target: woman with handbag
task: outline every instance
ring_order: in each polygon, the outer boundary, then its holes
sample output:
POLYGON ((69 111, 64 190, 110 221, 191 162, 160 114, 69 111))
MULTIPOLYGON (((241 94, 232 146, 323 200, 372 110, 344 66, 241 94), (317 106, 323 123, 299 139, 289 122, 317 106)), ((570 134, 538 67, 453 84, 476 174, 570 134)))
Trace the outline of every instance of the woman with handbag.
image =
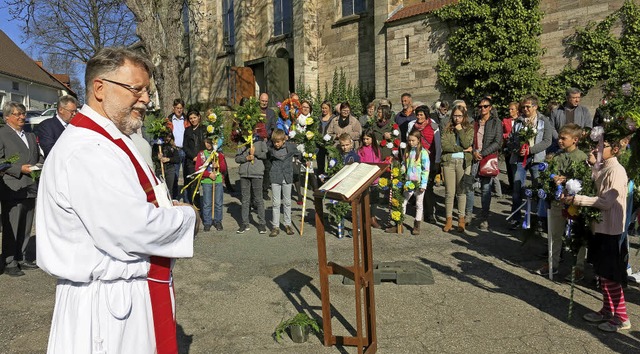
POLYGON ((491 115, 492 105, 490 97, 483 97, 477 107, 480 112, 479 117, 474 123, 474 145, 473 156, 474 160, 478 162, 478 176, 480 180, 481 188, 481 200, 482 210, 480 215, 478 228, 482 231, 488 231, 489 226, 488 219, 491 200, 491 179, 499 174, 498 161, 498 155, 502 146, 502 123, 497 116, 491 115))
POLYGON ((454 196, 457 197, 458 209, 458 231, 463 232, 465 228, 466 191, 465 180, 470 178, 474 131, 467 118, 467 112, 465 107, 458 105, 453 108, 451 114, 451 118, 444 129, 442 136, 442 152, 441 161, 442 161, 445 185, 445 204, 446 222, 442 230, 446 232, 451 230, 453 226, 453 222, 452 218, 453 214, 454 196))

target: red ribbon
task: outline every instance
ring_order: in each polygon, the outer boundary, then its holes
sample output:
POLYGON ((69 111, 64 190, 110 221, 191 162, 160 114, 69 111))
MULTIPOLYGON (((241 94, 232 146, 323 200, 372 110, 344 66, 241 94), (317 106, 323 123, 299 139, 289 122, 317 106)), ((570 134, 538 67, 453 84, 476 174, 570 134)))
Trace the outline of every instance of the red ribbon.
POLYGON ((519 152, 520 152, 521 155, 524 151, 524 158, 522 163, 522 167, 526 169, 527 159, 529 155, 529 145, 528 143, 524 143, 521 147, 519 152))
MULTIPOLYGON (((154 327, 156 347, 156 353, 161 354, 173 354, 178 353, 176 330, 176 325, 171 297, 173 289, 171 279, 171 259, 165 257, 151 256, 150 261, 151 265, 148 274, 148 282, 154 327)), ((158 206, 152 184, 145 173, 143 168, 134 156, 124 141, 112 137, 102 127, 86 116, 78 112, 71 121, 72 125, 93 131, 105 137, 119 147, 127 154, 135 168, 140 184, 146 194, 148 202, 158 206)), ((155 176, 152 174, 156 183, 155 176)))

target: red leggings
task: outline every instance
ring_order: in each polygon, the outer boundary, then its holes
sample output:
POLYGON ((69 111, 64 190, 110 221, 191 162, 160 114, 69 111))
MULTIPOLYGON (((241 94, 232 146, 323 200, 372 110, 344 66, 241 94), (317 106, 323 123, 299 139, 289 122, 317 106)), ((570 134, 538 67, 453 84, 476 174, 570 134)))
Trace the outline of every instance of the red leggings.
POLYGON ((600 277, 601 288, 603 296, 603 305, 601 313, 613 314, 614 318, 617 318, 619 321, 624 322, 628 320, 627 310, 622 287, 620 283, 616 282, 600 277))

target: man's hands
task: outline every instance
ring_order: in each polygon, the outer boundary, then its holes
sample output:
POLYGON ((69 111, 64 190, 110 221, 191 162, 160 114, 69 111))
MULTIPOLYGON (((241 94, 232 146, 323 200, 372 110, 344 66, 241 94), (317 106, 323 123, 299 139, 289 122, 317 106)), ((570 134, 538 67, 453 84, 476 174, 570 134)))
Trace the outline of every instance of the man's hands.
POLYGON ((196 207, 190 204, 181 202, 174 200, 173 203, 174 206, 188 206, 192 207, 195 213, 196 217, 196 221, 194 229, 194 237, 199 233, 202 222, 199 212, 196 208, 196 207))
POLYGON ((29 164, 25 164, 21 166, 21 173, 24 174, 28 175, 31 174, 31 170, 30 169, 32 165, 29 164))

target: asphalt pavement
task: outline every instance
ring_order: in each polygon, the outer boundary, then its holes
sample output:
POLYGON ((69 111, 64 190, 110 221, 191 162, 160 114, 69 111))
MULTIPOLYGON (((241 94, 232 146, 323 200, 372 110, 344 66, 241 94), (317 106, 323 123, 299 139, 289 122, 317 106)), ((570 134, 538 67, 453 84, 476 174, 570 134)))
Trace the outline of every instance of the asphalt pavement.
MULTIPOLYGON (((582 315, 601 306, 601 293, 595 289, 591 270, 587 268, 587 277, 576 285, 573 292, 573 305, 570 311, 571 285, 562 279, 569 271, 572 258, 568 255, 561 265, 559 276, 553 281, 531 273, 544 262, 535 256, 546 249, 544 236, 509 230, 506 220, 511 200, 493 198, 489 232, 481 232, 471 225, 466 233, 442 233, 443 217, 438 218, 439 225, 423 224, 421 235, 411 236, 409 231, 414 219, 408 215, 404 234, 389 234, 377 228, 373 232, 373 262, 411 261, 430 268, 435 279, 432 285, 398 285, 393 282, 384 282, 375 286, 378 353, 640 353, 640 293, 635 285, 625 288, 625 296, 632 329, 619 333, 605 333, 582 320, 582 315)), ((288 236, 283 232, 273 238, 259 234, 255 222, 247 233, 236 234, 240 212, 239 195, 225 194, 223 231, 200 232, 195 241, 195 254, 192 259, 178 260, 174 272, 180 353, 357 353, 354 347, 338 346, 324 347, 321 335, 311 335, 306 343, 296 344, 287 337, 279 344, 273 339, 273 332, 278 323, 302 311, 321 321, 321 303, 314 215, 311 202, 307 203, 307 220, 303 235, 288 236)), ((0 353, 44 353, 46 349, 55 292, 55 279, 40 270, 32 270, 19 279, 0 274, 0 294, 3 300, 0 306, 0 353)), ((333 334, 354 336, 355 316, 354 286, 342 284, 342 276, 330 276, 333 334)), ((352 239, 339 239, 327 233, 328 259, 343 265, 350 265, 353 255, 352 239)), ((632 240, 631 259, 634 269, 639 268, 638 241, 635 236, 632 240)), ((436 187, 438 215, 443 216, 444 187, 436 187)), ((299 231, 302 212, 300 206, 293 204, 294 228, 299 231)), ((237 181, 236 169, 230 160, 232 180, 237 181)), ((268 220, 270 220, 270 202, 266 202, 268 220)), ((384 217, 384 211, 378 209, 378 215, 384 217)), ((476 196, 476 210, 481 201, 476 196)))

